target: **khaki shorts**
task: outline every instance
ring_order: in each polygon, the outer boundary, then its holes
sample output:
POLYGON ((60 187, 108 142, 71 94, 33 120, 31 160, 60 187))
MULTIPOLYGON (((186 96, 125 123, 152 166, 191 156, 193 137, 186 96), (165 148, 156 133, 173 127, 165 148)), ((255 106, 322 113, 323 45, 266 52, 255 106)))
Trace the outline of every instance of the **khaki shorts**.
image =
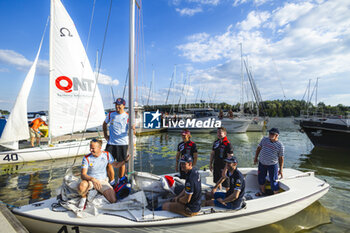
MULTIPOLYGON (((98 192, 102 193, 107 190, 109 189, 113 189, 111 185, 109 184, 108 179, 108 178, 104 180, 99 180, 99 181, 101 184, 101 189, 94 188, 98 191, 98 192)), ((94 189, 93 183, 92 181, 88 181, 89 185, 89 186, 88 190, 92 189, 93 187, 94 189)))
POLYGON ((36 132, 35 130, 30 127, 29 129, 30 137, 32 138, 37 137, 35 138, 40 138, 41 137, 40 132, 36 132))
POLYGON ((169 203, 169 211, 172 212, 180 214, 184 216, 189 217, 194 216, 198 214, 198 212, 193 212, 187 207, 183 204, 176 202, 171 202, 173 203, 169 203))

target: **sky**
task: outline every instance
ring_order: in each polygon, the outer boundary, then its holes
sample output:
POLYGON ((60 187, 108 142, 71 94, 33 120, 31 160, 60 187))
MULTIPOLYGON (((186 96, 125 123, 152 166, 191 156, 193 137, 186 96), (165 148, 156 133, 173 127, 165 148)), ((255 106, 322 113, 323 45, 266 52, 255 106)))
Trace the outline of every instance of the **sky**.
MULTIPOLYGON (((316 102, 316 91, 311 95, 318 77, 317 101, 333 106, 339 104, 350 106, 350 0, 297 0, 291 1, 257 0, 138 0, 141 10, 136 11, 136 67, 135 93, 139 104, 183 103, 202 101, 235 104, 242 101, 252 100, 251 90, 248 84, 246 70, 241 68, 241 45, 243 61, 245 60, 263 100, 307 99, 308 94, 312 102, 316 102), (310 91, 306 92, 310 80, 310 91)), ((87 52, 92 68, 96 67, 96 57, 100 57, 103 51, 100 67, 99 86, 105 108, 113 107, 113 93, 115 97, 122 96, 128 67, 129 29, 129 0, 113 0, 104 48, 102 49, 111 0, 61 0, 74 22, 87 52)), ((35 57, 50 11, 50 0, 0 0, 0 81, 0 109, 10 111, 25 77, 35 57)), ((38 68, 28 102, 28 111, 48 110, 49 34, 47 30, 39 59, 38 68)))

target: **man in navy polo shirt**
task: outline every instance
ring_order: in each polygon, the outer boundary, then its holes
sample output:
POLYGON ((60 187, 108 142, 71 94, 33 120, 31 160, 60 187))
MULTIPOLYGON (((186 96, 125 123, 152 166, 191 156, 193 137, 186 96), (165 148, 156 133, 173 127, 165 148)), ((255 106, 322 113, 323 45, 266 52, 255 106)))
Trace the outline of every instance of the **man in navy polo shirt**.
POLYGON ((180 214, 187 217, 197 215, 200 210, 201 200, 201 183, 200 176, 197 169, 191 166, 193 160, 191 156, 186 155, 181 158, 180 163, 181 168, 186 174, 185 188, 181 193, 174 198, 171 202, 167 202, 162 205, 162 210, 166 210, 172 212, 180 214))
MULTIPOLYGON (((195 166, 197 161, 198 155, 198 154, 196 145, 197 144, 190 140, 191 138, 191 134, 189 130, 188 129, 184 129, 181 134, 183 141, 178 144, 178 148, 176 156, 176 162, 175 171, 178 172, 179 170, 179 162, 180 158, 186 155, 190 155, 192 158, 193 162, 192 166, 194 167, 195 166)), ((186 175, 185 172, 180 170, 180 177, 181 179, 185 179, 186 175)))
POLYGON ((257 148, 254 160, 255 165, 258 161, 259 156, 258 175, 258 180, 260 187, 260 192, 256 193, 256 196, 261 196, 265 195, 265 185, 267 173, 268 171, 271 185, 271 189, 274 194, 278 192, 279 186, 277 180, 279 174, 283 178, 284 151, 283 143, 278 140, 279 134, 279 130, 276 128, 271 128, 269 131, 269 136, 262 139, 257 148))
POLYGON ((245 179, 241 172, 237 169, 237 165, 238 161, 237 161, 236 157, 232 156, 225 159, 227 172, 224 176, 222 176, 210 193, 207 193, 205 205, 208 206, 215 206, 223 208, 232 209, 237 209, 241 208, 245 191, 245 179), (220 184, 224 182, 227 179, 229 183, 229 189, 226 193, 224 192, 216 192, 220 184))

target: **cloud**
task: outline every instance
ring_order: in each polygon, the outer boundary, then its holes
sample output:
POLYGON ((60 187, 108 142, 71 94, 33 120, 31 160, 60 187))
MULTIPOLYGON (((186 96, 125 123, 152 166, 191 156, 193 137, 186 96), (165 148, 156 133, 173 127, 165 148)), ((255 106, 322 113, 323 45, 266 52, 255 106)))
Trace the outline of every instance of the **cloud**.
POLYGON ((252 1, 255 6, 259 6, 265 4, 267 2, 272 1, 270 0, 234 0, 233 6, 236 7, 238 7, 240 5, 245 4, 251 1, 252 1))
POLYGON ((246 31, 250 30, 254 28, 258 28, 270 17, 270 13, 266 12, 267 11, 261 12, 259 12, 253 11, 248 14, 247 19, 237 24, 237 27, 239 27, 243 30, 247 30, 246 31))
POLYGON ((196 8, 187 8, 179 9, 181 8, 176 8, 176 11, 180 13, 181 16, 193 16, 195 14, 203 11, 202 8, 198 7, 196 8))
MULTIPOLYGON (((255 10, 249 12, 241 22, 231 24, 224 32, 216 34, 209 34, 205 32, 194 34, 187 37, 187 42, 176 46, 181 55, 193 63, 193 73, 198 75, 198 81, 207 82, 214 89, 221 87, 225 93, 225 85, 221 85, 222 81, 227 84, 229 75, 239 83, 240 59, 239 42, 243 43, 243 56, 248 59, 256 81, 264 99, 283 99, 282 86, 288 98, 301 98, 309 79, 321 78, 319 86, 320 93, 330 102, 334 99, 330 93, 338 92, 332 95, 345 98, 348 92, 344 86, 350 86, 348 78, 350 71, 348 63, 350 59, 350 19, 347 13, 350 6, 350 2, 345 0, 333 1, 310 1, 288 3, 273 9, 261 11, 255 10), (208 69, 197 69, 196 63, 202 66, 210 62, 208 69), (274 92, 267 91, 274 86, 274 92), (332 85, 333 91, 327 87, 332 85), (219 64, 212 66, 214 61, 219 64)), ((350 105, 349 97, 342 103, 350 105)), ((231 89, 237 86, 232 84, 231 89)))
MULTIPOLYGON (((119 80, 115 79, 113 81, 112 77, 109 76, 101 73, 98 76, 98 83, 104 85, 113 85, 115 86, 119 85, 119 80)), ((96 76, 96 73, 95 74, 96 76)))

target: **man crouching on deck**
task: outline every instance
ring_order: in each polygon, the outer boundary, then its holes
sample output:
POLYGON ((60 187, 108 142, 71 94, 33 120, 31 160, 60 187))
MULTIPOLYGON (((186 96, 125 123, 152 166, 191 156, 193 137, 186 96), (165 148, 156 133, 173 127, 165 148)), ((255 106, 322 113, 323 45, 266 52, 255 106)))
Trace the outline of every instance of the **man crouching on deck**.
POLYGON ((184 155, 180 160, 181 171, 185 171, 186 175, 185 187, 183 191, 170 202, 163 203, 162 210, 167 210, 171 212, 177 213, 187 217, 197 215, 200 210, 201 198, 201 183, 200 176, 197 169, 192 166, 193 158, 189 155, 184 155))
POLYGON ((118 162, 114 161, 113 156, 110 155, 109 152, 103 151, 101 150, 102 144, 102 140, 93 139, 90 143, 90 149, 91 153, 85 156, 82 161, 81 177, 82 181, 78 187, 78 192, 82 197, 78 206, 78 208, 83 209, 85 205, 86 201, 86 197, 89 190, 94 188, 103 195, 109 202, 114 203, 116 202, 116 195, 111 185, 109 184, 107 174, 107 169, 109 170, 111 166, 118 168, 124 165, 128 159, 127 157, 126 161, 118 162))

